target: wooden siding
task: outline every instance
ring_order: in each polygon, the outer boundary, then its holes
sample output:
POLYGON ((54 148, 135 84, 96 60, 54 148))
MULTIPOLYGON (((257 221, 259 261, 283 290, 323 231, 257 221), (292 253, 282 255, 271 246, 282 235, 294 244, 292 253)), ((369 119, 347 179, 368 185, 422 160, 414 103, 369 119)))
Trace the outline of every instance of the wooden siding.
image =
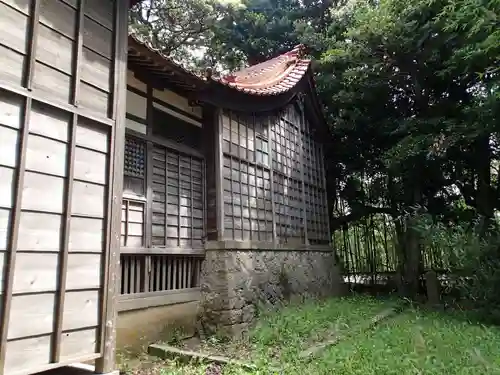
POLYGON ((329 244, 329 237, 325 179, 321 145, 313 136, 312 132, 301 111, 294 105, 290 105, 280 115, 254 116, 226 111, 220 116, 220 128, 222 132, 222 181, 221 185, 223 204, 223 238, 241 241, 264 241, 290 245, 317 244, 329 244))
POLYGON ((168 90, 155 90, 129 72, 127 96, 127 121, 128 135, 126 141, 124 171, 124 196, 122 210, 121 255, 121 287, 120 310, 126 310, 182 302, 179 298, 192 298, 200 293, 198 281, 205 229, 205 181, 204 162, 201 151, 201 121, 197 116, 197 110, 190 107, 187 99, 168 90))
POLYGON ((121 165, 115 156, 123 136, 119 91, 124 90, 126 41, 126 4, 105 0, 0 0, 0 25, 4 31, 0 38, 0 374, 18 375, 35 373, 68 363, 107 357, 96 365, 99 371, 107 372, 112 369, 114 355, 112 337, 104 325, 113 321, 112 309, 105 309, 114 287, 109 281, 107 268, 114 269, 117 263, 110 250, 113 246, 111 218, 114 208, 110 197, 122 188, 111 183, 115 172, 121 179, 122 171, 113 169, 114 164, 121 165))

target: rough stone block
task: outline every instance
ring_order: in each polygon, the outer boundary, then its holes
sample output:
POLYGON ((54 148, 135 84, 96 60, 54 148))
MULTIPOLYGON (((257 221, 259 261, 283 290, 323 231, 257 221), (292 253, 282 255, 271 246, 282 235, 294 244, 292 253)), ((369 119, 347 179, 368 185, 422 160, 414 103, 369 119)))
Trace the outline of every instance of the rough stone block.
POLYGON ((273 250, 241 250, 213 250, 207 251, 202 270, 201 282, 202 296, 202 307, 205 312, 201 318, 203 326, 219 332, 223 331, 240 335, 242 330, 254 321, 257 303, 272 306, 281 306, 285 299, 295 299, 298 295, 301 299, 304 295, 322 297, 340 294, 342 281, 340 273, 336 265, 333 252, 299 250, 295 251, 273 250), (229 329, 235 325, 235 329, 229 329))

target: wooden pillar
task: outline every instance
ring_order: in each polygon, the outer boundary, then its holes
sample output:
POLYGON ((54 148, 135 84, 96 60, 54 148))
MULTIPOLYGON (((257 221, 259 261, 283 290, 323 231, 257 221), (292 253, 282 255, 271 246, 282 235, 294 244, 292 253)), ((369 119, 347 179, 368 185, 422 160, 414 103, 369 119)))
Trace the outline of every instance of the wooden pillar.
POLYGON ((300 145, 300 155, 299 159, 300 164, 301 184, 302 202, 303 216, 302 214, 304 237, 304 243, 307 247, 309 244, 308 238, 307 215, 307 209, 305 189, 305 182, 304 159, 304 145, 303 143, 306 136, 305 115, 305 111, 304 100, 303 95, 300 95, 298 105, 299 103, 300 114, 299 133, 301 142, 300 145), (303 132, 304 136, 301 136, 303 132))
POLYGON ((112 185, 110 189, 111 194, 108 198, 109 203, 108 212, 109 230, 107 236, 105 255, 105 268, 103 306, 102 305, 103 315, 100 323, 102 332, 101 352, 102 356, 96 360, 96 373, 109 373, 115 370, 116 332, 117 306, 119 290, 118 282, 119 278, 121 211, 123 183, 123 166, 125 135, 126 93, 127 54, 128 38, 128 3, 116 0, 115 5, 114 36, 114 48, 113 107, 113 118, 115 122, 112 132, 112 139, 110 171, 112 185))
MULTIPOLYGON (((24 108, 22 114, 22 122, 18 147, 18 151, 19 159, 14 177, 15 185, 14 184, 11 224, 9 229, 4 276, 4 287, 3 294, 0 299, 1 304, 0 309, 0 374, 4 374, 10 316, 12 300, 18 240, 20 235, 20 221, 22 197, 26 162, 27 144, 30 118, 32 107, 32 97, 24 97, 24 108)), ((28 46, 26 64, 26 68, 23 74, 23 86, 30 91, 33 83, 36 54, 37 41, 39 29, 40 0, 33 0, 31 3, 31 15, 29 20, 28 33, 28 46)))
POLYGON ((204 186, 205 201, 206 231, 205 236, 208 241, 222 240, 224 235, 224 210, 222 178, 223 159, 222 158, 222 141, 221 118, 221 109, 211 106, 205 106, 203 109, 203 153, 205 157, 205 165, 204 186))
POLYGON ((273 247, 278 247, 278 242, 276 224, 276 213, 274 193, 274 179, 273 156, 273 150, 277 156, 277 150, 276 145, 272 143, 275 142, 276 132, 275 128, 274 121, 279 121, 279 117, 272 117, 273 120, 269 122, 269 132, 268 136, 269 142, 268 149, 270 153, 269 160, 270 183, 271 199, 272 221, 272 235, 273 247))

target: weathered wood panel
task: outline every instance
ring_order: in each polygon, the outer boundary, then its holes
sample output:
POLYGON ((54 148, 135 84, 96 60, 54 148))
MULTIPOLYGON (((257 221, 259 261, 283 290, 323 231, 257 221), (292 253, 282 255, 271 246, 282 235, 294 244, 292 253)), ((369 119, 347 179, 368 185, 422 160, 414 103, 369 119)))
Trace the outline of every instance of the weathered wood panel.
MULTIPOLYGON (((20 53, 25 54, 26 52, 26 47, 24 30, 26 30, 28 23, 28 16, 19 11, 14 9, 9 5, 0 2, 0 13, 2 16, 0 19, 0 26, 3 31, 0 36, 0 43, 20 53)), ((22 74, 22 68, 16 67, 11 67, 13 72, 15 69, 20 70, 19 74, 22 74)))
POLYGON ((99 291, 95 290, 89 291, 69 291, 66 295, 63 317, 63 331, 68 330, 72 330, 97 326, 99 321, 99 291))
MULTIPOLYGON (((21 85, 22 81, 23 66, 25 62, 26 46, 24 39, 24 34, 20 31, 19 27, 27 27, 28 23, 28 17, 19 11, 12 8, 1 2, 0 3, 0 13, 2 16, 0 19, 0 29, 4 30, 0 36, 0 63, 3 68, 0 71, 0 78, 13 83, 17 85, 21 85)), ((19 7, 23 7, 22 2, 19 7)))
POLYGON ((137 132, 139 133, 146 134, 147 132, 147 125, 130 119, 131 118, 127 118, 126 121, 126 126, 127 128, 137 132))
POLYGON ((21 207, 26 210, 41 211, 55 213, 63 213, 64 187, 64 179, 57 177, 40 174, 32 172, 26 172, 24 178, 24 183, 21 207), (44 197, 44 199, 40 199, 40 197, 44 197))
POLYGON ((63 177, 66 175, 67 162, 67 145, 61 142, 30 134, 28 137, 26 163, 26 169, 30 171, 48 174, 63 177))
POLYGON ((110 92, 110 83, 111 61, 108 59, 94 52, 87 48, 83 48, 83 62, 81 76, 82 80, 106 92, 110 92))
POLYGON ((99 114, 99 115, 106 116, 109 110, 110 100, 110 95, 107 93, 82 81, 80 85, 80 98, 79 103, 81 106, 99 114))
POLYGON ((10 128, 0 125, 0 166, 14 167, 16 166, 17 156, 17 149, 19 141, 19 131, 15 129, 10 128))
POLYGON ((84 252, 93 252, 100 253, 103 251, 104 241, 104 220, 100 219, 90 218, 72 217, 71 221, 69 241, 69 252, 75 252, 79 251, 84 252))
MULTIPOLYGON (((55 291, 57 287, 58 254, 31 253, 18 253, 16 257, 16 264, 14 274, 13 293, 38 293, 51 291, 55 291)), ((38 332, 32 334, 45 333, 43 332, 38 332)), ((29 325, 27 325, 27 329, 29 330, 29 325)), ((27 335, 31 334, 28 332, 27 335)))
POLYGON ((8 333, 8 340, 16 339, 28 336, 47 334, 53 331, 54 318, 55 292, 39 294, 12 296, 11 312, 8 333))
POLYGON ((1 0, 2 3, 7 4, 11 7, 26 15, 30 15, 31 14, 30 3, 31 5, 31 0, 1 0))
POLYGON ((60 232, 62 225, 62 216, 59 214, 50 214, 35 212, 21 212, 20 219, 20 232, 24 234, 19 238, 18 247, 20 251, 33 251, 56 252, 60 252, 60 232))
POLYGON ((98 349, 97 344, 98 330, 94 328, 90 328, 85 330, 69 332, 62 332, 61 349, 61 361, 66 361, 72 358, 80 358, 91 353, 97 353, 98 349))
POLYGON ((40 9, 40 23, 54 30, 68 38, 73 39, 75 34, 75 30, 77 19, 77 13, 75 9, 67 4, 60 0, 41 0, 40 9))
POLYGON ((22 70, 24 66, 25 62, 25 55, 19 53, 3 46, 0 43, 0 66, 5 67, 0 70, 0 80, 9 82, 17 86, 21 86, 22 82, 22 70))
POLYGON ((52 99, 66 103, 69 102, 71 95, 71 75, 59 71, 40 62, 36 62, 34 70, 34 88, 39 90, 48 95, 52 99))
POLYGON ((12 207, 12 184, 14 180, 14 170, 10 168, 0 167, 0 207, 8 208, 12 207))
MULTIPOLYGON (((118 227, 110 224, 114 205, 106 201, 110 194, 122 192, 119 182, 116 191, 111 192, 110 181, 117 181, 110 156, 111 147, 119 151, 122 147, 124 101, 119 105, 125 75, 126 5, 120 1, 116 8, 122 8, 120 22, 113 19, 116 2, 105 0, 0 0, 0 79, 5 87, 16 85, 19 96, 0 89, 0 297, 7 308, 0 322, 0 374, 33 373, 57 366, 60 361, 94 359, 101 350, 107 361, 95 364, 99 371, 112 371, 113 344, 100 339, 112 340, 105 327, 97 328, 102 323, 112 321, 112 315, 106 317, 106 305, 112 298, 114 286, 107 275, 102 275, 103 265, 109 263, 112 270, 117 262, 109 248, 118 246, 114 241, 118 227), (119 38, 112 29, 120 24, 122 34, 119 38), (116 142, 111 142, 111 134, 116 135, 116 142), (109 119, 121 119, 117 125, 109 119), (42 104, 37 100, 46 101, 52 105, 42 104)), ((113 155, 119 158, 120 151, 113 155)))
POLYGON ((101 184, 105 184, 106 180, 106 163, 107 159, 106 155, 95 151, 77 147, 75 150, 75 159, 74 178, 80 180, 101 184))
POLYGON ((132 114, 132 115, 145 120, 147 116, 147 101, 145 95, 143 96, 129 90, 127 90, 127 105, 126 109, 127 113, 132 114))
POLYGON ((0 89, 0 124, 10 127, 14 128, 19 129, 21 124, 21 110, 23 103, 22 98, 16 95, 10 94, 0 89))
POLYGON ((3 251, 7 249, 8 232, 10 219, 10 210, 0 208, 0 251, 3 251))
POLYGON ((100 268, 102 256, 99 254, 86 254, 70 253, 68 256, 68 275, 66 281, 66 290, 89 289, 98 289, 101 285, 101 272, 100 268))
POLYGON ((78 181, 74 181, 72 201, 71 209, 73 214, 78 215, 95 217, 100 218, 104 217, 105 201, 105 190, 103 186, 85 182, 78 181))
POLYGON ((109 146, 109 128, 103 125, 90 120, 84 118, 80 118, 77 125, 76 134, 76 145, 105 153, 109 152, 108 148, 109 146))
POLYGON ((112 32, 108 29, 104 27, 90 18, 86 16, 84 19, 84 23, 83 40, 84 46, 105 57, 111 60, 112 52, 112 32))
POLYGON ((7 342, 6 347, 5 367, 4 374, 13 374, 22 371, 26 372, 30 371, 34 372, 38 368, 49 363, 50 362, 51 340, 51 335, 12 341, 7 342))
POLYGON ((113 26, 112 19, 113 21, 113 5, 112 1, 94 0, 86 0, 86 4, 85 13, 87 16, 110 30, 112 30, 113 26))
POLYGON ((75 45, 73 40, 65 36, 53 29, 42 24, 39 29, 38 42, 38 47, 36 51, 36 59, 46 65, 57 69, 69 75, 72 75, 72 63, 73 49, 75 45))
POLYGON ((44 136, 45 137, 64 142, 68 142, 69 124, 71 115, 68 113, 50 106, 39 103, 35 103, 33 106, 30 118, 29 129, 30 133, 44 136))

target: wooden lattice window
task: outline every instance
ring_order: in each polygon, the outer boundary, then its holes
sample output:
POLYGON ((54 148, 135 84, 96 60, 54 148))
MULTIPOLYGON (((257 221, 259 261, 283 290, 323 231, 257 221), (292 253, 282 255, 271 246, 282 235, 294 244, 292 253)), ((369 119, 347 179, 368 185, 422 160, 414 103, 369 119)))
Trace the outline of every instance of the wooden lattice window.
POLYGON ((321 146, 313 137, 308 123, 304 123, 303 142, 303 162, 306 202, 307 231, 309 243, 316 244, 329 243, 328 218, 328 212, 326 196, 325 176, 323 154, 321 146))
POLYGON ((238 240, 251 240, 268 241, 272 240, 272 204, 270 184, 270 172, 266 169, 230 156, 225 156, 223 169, 224 183, 223 181, 224 197, 225 231, 229 237, 238 240))
POLYGON ((203 165, 202 160, 159 145, 154 145, 153 152, 152 199, 152 243, 154 247, 180 248, 203 248, 204 222, 203 165))
POLYGON ((144 141, 130 137, 126 137, 124 160, 124 193, 135 194, 133 195, 144 196, 145 194, 145 185, 146 163, 146 146, 144 141))
POLYGON ((302 155, 301 119, 297 112, 293 108, 289 108, 280 119, 276 120, 271 128, 272 150, 272 163, 274 176, 273 183, 275 202, 276 224, 276 232, 278 237, 282 241, 286 242, 292 238, 300 239, 304 237, 303 222, 302 175, 302 171, 300 167, 300 162, 302 155))
POLYGON ((122 206, 121 233, 121 246, 128 247, 144 247, 144 233, 145 211, 145 202, 139 201, 135 201, 127 199, 123 199, 122 206))
POLYGON ((128 176, 139 178, 144 178, 145 172, 145 147, 144 143, 138 140, 131 138, 126 139, 125 147, 124 174, 128 176))

